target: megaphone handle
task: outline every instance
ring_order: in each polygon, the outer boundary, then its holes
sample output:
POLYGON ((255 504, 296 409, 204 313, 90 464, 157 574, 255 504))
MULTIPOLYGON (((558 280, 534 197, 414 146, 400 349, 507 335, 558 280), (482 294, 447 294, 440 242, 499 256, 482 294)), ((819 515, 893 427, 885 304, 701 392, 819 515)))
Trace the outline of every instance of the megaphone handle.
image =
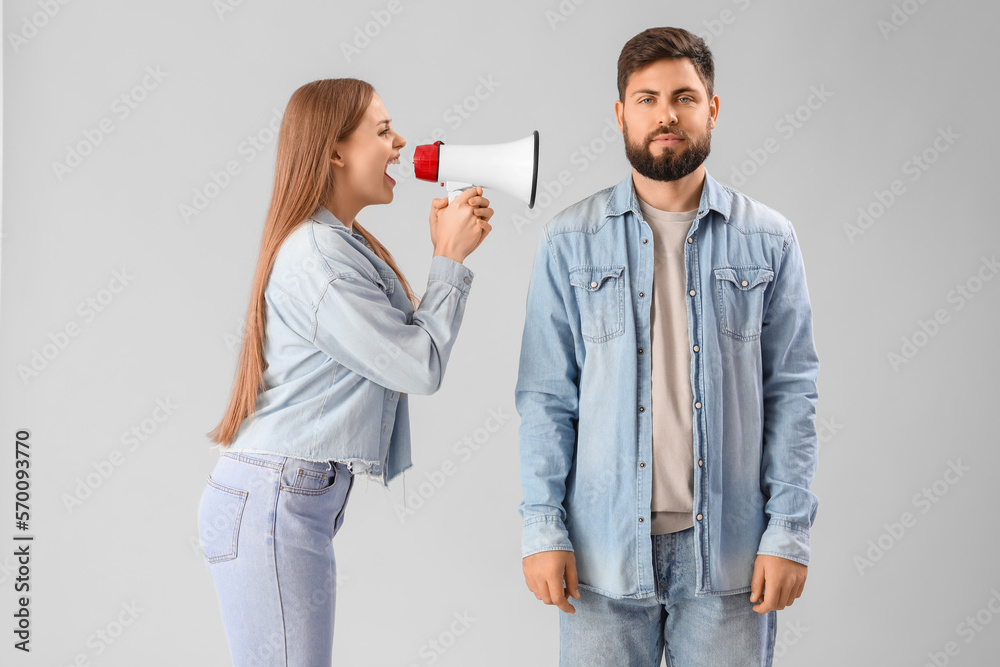
POLYGON ((462 192, 467 189, 472 188, 474 184, 454 181, 446 181, 445 186, 448 192, 448 196, 449 204, 462 192))

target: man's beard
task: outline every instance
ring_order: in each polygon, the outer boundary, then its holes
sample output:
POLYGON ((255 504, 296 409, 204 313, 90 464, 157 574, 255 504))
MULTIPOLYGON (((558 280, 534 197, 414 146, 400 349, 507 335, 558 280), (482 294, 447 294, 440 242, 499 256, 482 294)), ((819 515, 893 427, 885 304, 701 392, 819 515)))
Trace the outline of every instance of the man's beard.
POLYGON ((693 138, 688 134, 676 129, 659 127, 650 133, 641 144, 634 144, 630 141, 626 123, 623 117, 624 143, 628 160, 640 174, 650 179, 660 181, 672 181, 677 180, 691 173, 703 163, 710 153, 711 138, 710 119, 706 122, 706 133, 701 138, 693 138), (678 153, 677 149, 682 144, 672 147, 665 147, 661 155, 654 157, 650 144, 656 137, 670 132, 685 140, 686 149, 678 153))

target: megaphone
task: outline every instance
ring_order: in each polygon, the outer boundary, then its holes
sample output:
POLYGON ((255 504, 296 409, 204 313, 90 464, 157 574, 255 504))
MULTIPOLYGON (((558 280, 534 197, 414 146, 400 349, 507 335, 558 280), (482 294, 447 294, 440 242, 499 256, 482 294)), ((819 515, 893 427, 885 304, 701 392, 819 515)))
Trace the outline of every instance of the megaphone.
POLYGON ((434 182, 442 182, 448 192, 449 204, 464 190, 476 185, 498 189, 527 202, 530 209, 534 205, 537 183, 539 134, 536 129, 532 135, 509 143, 486 145, 446 145, 441 141, 416 147, 414 153, 414 171, 418 179, 434 182))

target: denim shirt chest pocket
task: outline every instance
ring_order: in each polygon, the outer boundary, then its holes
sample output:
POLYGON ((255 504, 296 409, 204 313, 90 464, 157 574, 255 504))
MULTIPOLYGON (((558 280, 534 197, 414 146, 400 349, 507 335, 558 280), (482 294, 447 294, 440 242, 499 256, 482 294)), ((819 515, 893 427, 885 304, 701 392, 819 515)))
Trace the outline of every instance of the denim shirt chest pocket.
POLYGON ((750 341, 758 339, 761 333, 764 296, 765 290, 774 277, 774 271, 768 266, 723 266, 714 268, 717 287, 716 296, 720 330, 723 334, 741 341, 750 341))
POLYGON ((591 342, 600 343, 620 335, 624 332, 624 295, 625 289, 624 266, 598 266, 584 265, 571 268, 569 272, 569 281, 573 288, 580 313, 581 333, 584 339, 591 342))

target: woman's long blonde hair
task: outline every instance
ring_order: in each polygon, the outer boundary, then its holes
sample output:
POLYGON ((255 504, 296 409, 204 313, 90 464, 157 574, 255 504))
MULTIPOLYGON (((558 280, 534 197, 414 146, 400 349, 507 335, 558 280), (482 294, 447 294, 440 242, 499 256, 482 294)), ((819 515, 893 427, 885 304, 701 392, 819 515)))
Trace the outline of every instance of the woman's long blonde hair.
MULTIPOLYGON (((279 133, 272 196, 268 210, 255 272, 238 366, 229 404, 219 425, 207 435, 215 442, 227 447, 231 443, 245 418, 253 416, 259 391, 264 388, 263 375, 266 365, 262 352, 265 327, 265 308, 264 291, 278 251, 282 243, 299 223, 310 217, 327 199, 334 187, 331 158, 335 142, 346 139, 358 126, 369 106, 375 91, 369 83, 352 78, 318 80, 303 85, 292 94, 283 116, 279 133)), ((418 301, 388 250, 374 236, 355 221, 352 227, 365 238, 375 253, 394 270, 414 308, 418 301)))

